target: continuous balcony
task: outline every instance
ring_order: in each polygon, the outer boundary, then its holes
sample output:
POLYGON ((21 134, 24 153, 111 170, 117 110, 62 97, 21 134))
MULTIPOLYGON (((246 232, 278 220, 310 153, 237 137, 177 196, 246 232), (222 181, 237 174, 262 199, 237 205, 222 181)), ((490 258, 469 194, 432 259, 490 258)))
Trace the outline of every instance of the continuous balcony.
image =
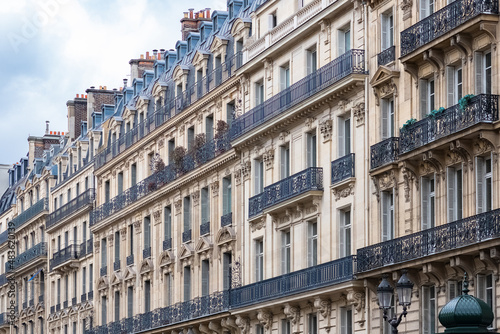
POLYGON ((210 161, 230 149, 229 135, 226 133, 219 137, 209 141, 199 149, 192 149, 188 151, 180 163, 174 163, 170 164, 161 170, 151 175, 119 195, 109 201, 94 209, 91 215, 90 226, 92 226, 106 218, 152 193, 181 176, 210 161))
POLYGON ((334 185, 340 182, 355 176, 355 154, 351 153, 343 157, 336 160, 331 163, 331 184, 334 185))
POLYGON ((370 151, 370 166, 371 170, 384 166, 388 164, 397 162, 399 155, 399 137, 390 137, 376 144, 371 146, 370 151))
MULTIPOLYGON (((9 234, 8 230, 7 228, 4 232, 0 233, 0 246, 8 240, 9 234)), ((12 237, 14 237, 13 235, 12 237)))
POLYGON ((231 140, 235 140, 252 130, 260 126, 269 120, 285 112, 289 112, 289 109, 295 106, 336 83, 352 74, 366 74, 365 65, 365 55, 364 50, 358 50, 354 49, 347 52, 341 56, 300 80, 234 120, 231 131, 231 140))
POLYGON ((80 257, 83 257, 89 254, 92 254, 93 250, 93 238, 88 239, 90 240, 85 241, 80 244, 80 257))
POLYGON ((356 258, 354 255, 343 258, 301 270, 233 289, 230 293, 230 308, 233 309, 262 302, 285 297, 299 293, 329 286, 353 280, 356 258))
POLYGON ((72 244, 54 253, 53 257, 50 261, 50 271, 57 270, 64 272, 71 271, 78 267, 78 260, 82 255, 80 245, 72 244))
POLYGON ((46 198, 37 202, 14 218, 12 221, 16 229, 18 229, 23 225, 28 222, 40 215, 44 213, 48 213, 48 201, 46 198))
POLYGON ((96 327, 86 333, 93 334, 107 334, 130 333, 137 333, 152 330, 159 329, 163 327, 205 317, 219 314, 228 311, 229 307, 229 291, 217 292, 210 295, 196 298, 188 301, 177 303, 173 305, 156 309, 146 313, 140 314, 101 326, 96 327))
POLYGON ((6 326, 10 325, 9 313, 7 312, 5 312, 0 314, 0 327, 6 326))
POLYGON ((6 267, 9 271, 13 271, 34 260, 38 258, 45 258, 47 255, 47 242, 41 242, 17 256, 15 258, 13 262, 7 262, 6 267))
POLYGON ((1 275, 0 276, 0 287, 8 283, 8 280, 5 273, 1 275))
MULTIPOLYGON (((445 35, 455 30, 460 27, 462 30, 468 28, 472 28, 465 24, 471 21, 474 23, 474 19, 483 14, 493 14, 498 15, 498 0, 456 0, 410 27, 401 32, 401 57, 405 57, 416 50, 436 40, 440 37, 445 35)), ((478 25, 474 32, 480 30, 478 25)), ((493 21, 499 21, 496 17, 493 21)))
POLYGON ((259 194, 254 196, 249 199, 249 218, 252 218, 275 206, 291 199, 299 199, 310 192, 323 192, 323 172, 322 168, 316 167, 311 167, 282 180, 264 188, 264 191, 259 194))
POLYGON ((498 95, 492 95, 480 94, 472 98, 468 104, 463 108, 458 104, 446 109, 439 114, 433 117, 429 116, 400 130, 400 138, 399 143, 400 155, 410 152, 418 148, 481 123, 491 123, 498 120, 498 95))
POLYGON ((66 204, 57 209, 53 212, 48 215, 46 222, 46 229, 49 229, 57 224, 62 222, 68 217, 79 211, 84 208, 88 208, 92 206, 94 199, 95 192, 93 188, 88 189, 66 204))
POLYGON ((377 55, 377 60, 378 66, 386 65, 394 61, 395 61, 395 47, 394 45, 384 50, 377 55))
POLYGON ((496 238, 500 237, 500 209, 498 209, 453 222, 387 241, 363 248, 357 250, 357 272, 360 273, 369 271, 386 266, 406 262, 436 254, 461 248, 496 238))
POLYGON ((207 94, 215 89, 234 75, 235 71, 241 67, 242 63, 242 53, 238 52, 206 75, 201 81, 193 84, 188 87, 183 94, 169 101, 161 108, 153 113, 144 120, 129 131, 118 138, 101 152, 95 156, 95 169, 97 170, 142 139, 176 115, 180 113, 207 94))

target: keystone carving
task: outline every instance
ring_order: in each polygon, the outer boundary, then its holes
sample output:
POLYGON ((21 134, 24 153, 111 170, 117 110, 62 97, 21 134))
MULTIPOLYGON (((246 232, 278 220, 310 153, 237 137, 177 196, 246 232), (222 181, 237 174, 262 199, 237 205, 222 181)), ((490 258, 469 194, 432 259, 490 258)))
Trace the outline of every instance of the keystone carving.
POLYGON ((284 314, 285 314, 287 318, 291 320, 292 329, 292 333, 294 334, 296 333, 300 333, 300 326, 299 328, 300 322, 300 307, 298 306, 293 306, 288 303, 286 303, 284 309, 284 314))
POLYGON ((316 297, 314 301, 314 307, 318 310, 320 314, 327 323, 325 330, 330 333, 331 323, 331 301, 328 299, 323 299, 319 297, 316 297))
POLYGON ((266 331, 270 332, 270 330, 272 323, 273 319, 273 315, 270 311, 266 310, 259 310, 257 314, 257 318, 258 320, 263 326, 265 330, 266 331))
POLYGON ((326 119, 320 123, 320 131, 323 136, 324 143, 332 139, 332 120, 330 119, 326 119))

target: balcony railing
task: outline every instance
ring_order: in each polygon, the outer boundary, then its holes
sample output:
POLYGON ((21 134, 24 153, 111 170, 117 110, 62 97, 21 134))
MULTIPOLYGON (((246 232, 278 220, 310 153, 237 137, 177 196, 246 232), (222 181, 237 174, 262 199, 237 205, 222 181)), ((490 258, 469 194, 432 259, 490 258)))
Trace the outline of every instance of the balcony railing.
POLYGON ((399 137, 390 137, 376 144, 371 146, 370 151, 371 158, 370 163, 371 169, 375 169, 384 165, 398 161, 399 151, 399 137))
POLYGON ((146 259, 151 257, 151 247, 147 247, 143 249, 143 259, 146 259))
POLYGON ((23 310, 27 308, 28 307, 28 303, 27 302, 23 302, 22 304, 22 308, 23 310))
POLYGON ((358 265, 357 268, 358 272, 364 272, 392 264, 402 263, 408 261, 479 243, 488 240, 500 237, 500 209, 491 211, 425 230, 405 236, 366 247, 357 250, 358 265))
POLYGON ((42 242, 38 244, 27 250, 16 257, 13 262, 6 262, 6 268, 10 270, 14 270, 23 265, 39 257, 43 256, 47 256, 47 242, 42 242))
POLYGON ((81 301, 82 303, 86 301, 87 299, 87 294, 85 293, 84 292, 81 296, 81 301))
POLYGON ((1 326, 5 325, 9 323, 9 318, 8 314, 10 313, 5 312, 0 314, 0 326, 1 326))
POLYGON ((310 191, 319 190, 323 190, 323 172, 322 168, 316 167, 311 167, 304 170, 278 182, 264 188, 264 191, 259 194, 254 196, 249 199, 249 217, 252 217, 262 213, 264 209, 268 208, 301 194, 310 191))
POLYGON ((200 235, 205 235, 210 233, 210 222, 205 222, 200 225, 200 235))
POLYGON ((34 298, 33 298, 29 300, 29 304, 30 308, 32 306, 34 306, 34 298))
POLYGON ((63 303, 63 307, 64 309, 68 308, 68 301, 64 301, 63 303))
POLYGON ((72 304, 73 306, 77 304, 77 299, 78 298, 74 297, 72 299, 72 304))
POLYGON ((120 270, 121 266, 121 264, 120 260, 116 260, 115 262, 114 260, 113 267, 114 271, 116 271, 120 270))
POLYGON ((184 243, 188 242, 192 240, 192 230, 190 229, 188 230, 183 232, 182 235, 182 242, 184 243))
POLYGON ((50 270, 53 270, 55 266, 56 267, 67 261, 78 259, 81 255, 80 249, 80 245, 72 244, 55 253, 50 261, 50 270))
POLYGON ((7 228, 4 232, 0 233, 0 246, 8 240, 8 236, 9 234, 7 228))
POLYGON ((163 251, 168 250, 172 248, 172 238, 169 238, 163 241, 163 251))
POLYGON ((394 45, 384 50, 377 55, 377 58, 378 66, 386 65, 395 60, 395 47, 394 45))
POLYGON ((57 306, 55 307, 56 311, 57 312, 61 310, 61 304, 59 303, 55 305, 57 306))
POLYGON ((498 0, 456 0, 438 11, 425 18, 409 28, 401 32, 401 57, 402 57, 429 43, 481 14, 498 14, 498 0))
POLYGON ((50 313, 53 314, 56 312, 55 307, 56 306, 51 306, 50 309, 50 313))
POLYGON ((14 224, 16 229, 18 229, 24 224, 32 219, 44 211, 48 211, 48 201, 46 198, 37 202, 13 219, 11 223, 13 223, 14 224))
POLYGON ((332 185, 344 180, 355 176, 355 153, 351 153, 343 157, 336 160, 331 163, 331 181, 332 185))
POLYGON ((85 333, 96 334, 138 333, 143 331, 147 331, 166 326, 199 318, 213 315, 228 311, 229 307, 229 295, 228 291, 214 293, 210 295, 196 298, 188 301, 177 303, 173 305, 156 309, 152 311, 127 318, 101 326, 95 328, 85 333))
POLYGON ((93 238, 88 239, 90 240, 85 241, 80 244, 80 256, 83 257, 87 255, 87 254, 91 254, 93 251, 93 238))
MULTIPOLYGON (((44 301, 44 295, 43 294, 38 297, 38 301, 39 303, 43 303, 44 301)), ((42 293, 44 293, 43 291, 42 293)))
POLYGON ((354 255, 343 258, 287 274, 233 289, 230 294, 230 305, 231 309, 240 307, 290 295, 352 280, 354 272, 356 258, 354 255))
POLYGON ((105 267, 100 268, 100 276, 103 277, 101 276, 106 276, 107 274, 107 266, 103 266, 105 267))
POLYGON ((2 286, 8 283, 8 281, 5 273, 3 274, 1 274, 0 277, 0 286, 2 286))
POLYGON ((194 83, 187 88, 182 95, 166 102, 164 106, 150 115, 143 121, 112 143, 104 150, 95 156, 95 169, 98 169, 118 155, 123 152, 170 119, 184 110, 205 95, 216 88, 221 84, 234 75, 235 71, 242 65, 242 53, 239 52, 230 57, 223 63, 210 72, 198 83, 194 83))
POLYGON ((121 194, 115 197, 108 202, 94 209, 92 213, 92 218, 90 222, 91 226, 128 206, 176 179, 177 178, 193 170, 199 166, 211 160, 230 149, 229 134, 225 133, 219 137, 209 141, 199 149, 190 149, 179 164, 172 163, 138 183, 121 194))
POLYGON ((362 74, 366 73, 365 69, 364 50, 357 50, 353 49, 297 82, 267 100, 234 120, 231 132, 231 140, 234 140, 253 129, 263 124, 270 119, 288 110, 303 101, 351 74, 357 73, 362 74))
POLYGON ((60 221, 84 207, 92 204, 94 199, 94 189, 90 188, 66 204, 62 206, 53 212, 47 217, 46 224, 46 228, 50 228, 60 221))
POLYGON ((441 113, 433 117, 429 116, 419 121, 400 130, 400 138, 399 142, 400 154, 406 153, 432 142, 449 135, 468 128, 479 123, 491 123, 498 120, 498 95, 491 95, 481 94, 473 97, 463 109, 458 104, 446 109, 441 113))
POLYGON ((129 255, 126 260, 127 266, 133 265, 134 263, 134 255, 129 255))
POLYGON ((94 295, 93 291, 89 291, 87 295, 88 295, 88 300, 93 300, 93 295, 94 295))
POLYGON ((232 212, 230 212, 226 214, 222 216, 221 217, 221 227, 227 226, 232 224, 232 212))

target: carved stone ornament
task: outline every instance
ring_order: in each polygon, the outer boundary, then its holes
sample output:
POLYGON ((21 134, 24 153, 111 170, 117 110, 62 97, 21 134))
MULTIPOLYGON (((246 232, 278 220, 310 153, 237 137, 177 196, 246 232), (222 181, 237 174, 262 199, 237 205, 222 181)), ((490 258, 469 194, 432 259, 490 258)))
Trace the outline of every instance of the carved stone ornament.
POLYGON ((474 154, 476 155, 480 155, 493 150, 493 147, 488 141, 483 139, 480 139, 474 142, 474 154))
POLYGON ((418 190, 418 179, 416 175, 413 171, 408 168, 404 168, 402 169, 403 177, 403 181, 405 200, 406 203, 409 203, 411 198, 411 185, 413 181, 415 181, 418 190))
POLYGON ((352 109, 353 114, 356 119, 357 123, 357 126, 360 126, 364 124, 365 114, 365 104, 364 102, 360 102, 356 104, 352 109))
POLYGON ((113 246, 114 236, 115 235, 111 234, 107 236, 108 246, 111 247, 113 246))
POLYGON ((215 181, 211 183, 212 195, 214 196, 218 196, 219 192, 219 181, 215 181))
POLYGON ((156 225, 160 223, 161 223, 161 210, 157 210, 153 211, 153 217, 154 225, 156 225))
POLYGON ((284 142, 290 134, 290 132, 286 130, 281 132, 280 133, 278 137, 279 140, 284 142))
POLYGON ((291 324, 292 328, 292 332, 293 334, 298 333, 300 333, 300 326, 299 328, 300 322, 300 307, 298 306, 293 306, 288 303, 286 303, 284 309, 284 313, 288 319, 290 319, 291 324))
POLYGON ((249 161, 247 161, 241 164, 241 173, 244 181, 248 180, 250 176, 251 168, 251 162, 249 161))
POLYGON ((263 326, 266 331, 269 331, 271 327, 273 320, 273 315, 270 311, 266 310, 260 309, 257 314, 257 318, 258 320, 263 326))
POLYGON ((326 332, 330 332, 331 324, 331 308, 332 304, 330 300, 328 299, 323 299, 319 297, 316 297, 314 301, 314 307, 318 310, 320 314, 327 323, 325 327, 326 332))
POLYGON ((242 176, 242 170, 240 169, 236 169, 234 172, 235 185, 239 185, 241 184, 242 176))
POLYGON ((309 117, 308 119, 307 117, 304 123, 305 125, 308 129, 312 129, 313 125, 316 120, 317 119, 313 117, 309 117))
POLYGON ((198 191, 196 191, 191 194, 191 197, 193 201, 193 206, 198 206, 200 197, 200 192, 198 191))
POLYGON ((379 186, 379 190, 383 191, 389 189, 396 188, 397 184, 396 178, 394 170, 392 170, 389 172, 383 173, 378 179, 379 186))
POLYGON ((345 187, 341 189, 337 188, 333 188, 333 194, 335 197, 336 202, 342 198, 345 198, 351 195, 354 195, 354 182, 351 182, 345 187))
POLYGON ((331 26, 329 21, 325 19, 324 19, 319 22, 321 28, 321 33, 323 36, 324 43, 325 45, 329 44, 330 40, 330 35, 331 26))
POLYGON ((100 240, 96 240, 95 242, 94 240, 94 251, 95 253, 99 253, 100 247, 100 240))
POLYGON ((135 233, 137 234, 141 233, 141 225, 142 221, 140 220, 135 220, 137 221, 133 222, 133 225, 135 229, 135 233))
POLYGON ((403 12, 403 20, 406 20, 412 17, 412 8, 413 0, 402 0, 401 4, 401 8, 403 12))
POLYGON ((164 146, 164 138, 161 138, 158 142, 158 147, 161 148, 164 146))
POLYGON ((127 234, 127 228, 125 227, 121 229, 120 232, 121 237, 122 241, 125 240, 126 240, 127 234))
POLYGON ((365 303, 365 294, 362 292, 353 290, 348 292, 347 297, 347 303, 353 305, 355 312, 355 322, 359 323, 360 326, 363 326, 365 321, 365 315, 364 317, 365 312, 363 312, 364 307, 365 303))
POLYGON ((320 124, 320 132, 323 136, 323 141, 326 142, 332 139, 332 120, 330 119, 324 119, 320 124))
POLYGON ((273 60, 269 58, 267 58, 263 60, 264 64, 265 76, 269 82, 272 78, 273 68, 273 60))
POLYGON ((274 156, 275 152, 273 147, 268 147, 263 155, 263 160, 267 169, 269 169, 273 168, 274 156))
POLYGON ((262 218, 257 221, 250 224, 251 230, 253 232, 254 232, 261 229, 261 228, 265 227, 266 219, 264 218, 266 217, 262 218))
POLYGON ((174 201, 175 212, 177 212, 174 214, 178 215, 182 213, 182 199, 177 199, 179 200, 174 201))

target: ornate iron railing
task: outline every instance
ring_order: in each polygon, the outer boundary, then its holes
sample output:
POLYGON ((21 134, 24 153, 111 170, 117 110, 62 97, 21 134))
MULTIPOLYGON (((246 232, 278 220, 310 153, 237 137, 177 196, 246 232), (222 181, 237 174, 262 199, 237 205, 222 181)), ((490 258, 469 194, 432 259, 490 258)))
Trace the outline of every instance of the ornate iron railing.
POLYGON ((34 298, 33 298, 29 300, 29 304, 30 308, 32 306, 34 306, 34 298))
MULTIPOLYGON (((38 301, 39 303, 43 303, 44 301, 44 294, 40 295, 39 294, 38 301)), ((42 293, 44 293, 43 291, 42 293)))
POLYGON ((0 326, 1 326, 5 325, 9 323, 9 320, 8 313, 6 312, 0 314, 0 326))
POLYGON ((105 267, 100 268, 100 276, 103 277, 101 276, 106 276, 107 274, 107 266, 103 266, 105 267))
POLYGON ((163 250, 168 250, 172 248, 172 238, 169 238, 163 241, 163 250))
POLYGON ((277 204, 306 192, 316 190, 323 190, 323 172, 322 168, 316 167, 311 167, 302 171, 280 181, 264 188, 264 191, 259 194, 254 196, 249 199, 249 217, 252 217, 262 213, 264 209, 268 208, 277 204))
POLYGON ((154 310, 146 313, 140 314, 101 326, 93 328, 85 333, 94 334, 111 334, 134 333, 151 330, 178 323, 217 314, 228 311, 229 307, 229 291, 217 292, 210 295, 200 297, 187 301, 154 310))
POLYGON ((374 169, 389 163, 392 163, 398 161, 399 151, 399 137, 390 137, 376 144, 371 146, 370 150, 370 154, 371 158, 370 163, 371 169, 374 169))
POLYGON ((68 301, 67 300, 63 302, 63 309, 69 308, 68 307, 68 301))
POLYGON ((420 21, 416 24, 401 32, 401 57, 410 53, 441 36, 447 33, 481 14, 498 14, 498 0, 456 0, 434 13, 420 21))
POLYGON ((270 119, 288 110, 292 107, 298 104, 349 75, 356 73, 363 74, 367 73, 365 69, 364 50, 359 50, 353 49, 314 72, 275 95, 234 120, 231 130, 231 140, 234 140, 253 129, 261 125, 270 119))
POLYGON ((400 129, 400 135, 399 144, 400 154, 406 153, 432 142, 449 135, 468 128, 479 123, 491 123, 498 120, 498 95, 493 95, 481 94, 473 97, 463 109, 458 104, 446 109, 441 113, 433 117, 429 116, 413 124, 400 129))
POLYGON ((81 296, 81 301, 82 303, 86 301, 87 299, 87 294, 85 293, 84 292, 81 296))
POLYGON ((208 221, 209 222, 205 222, 200 225, 200 235, 205 235, 210 233, 210 222, 208 221))
POLYGON ((8 281, 5 273, 3 274, 1 274, 0 277, 0 286, 2 286, 8 283, 8 281))
POLYGON ((332 185, 344 180, 355 176, 355 156, 354 152, 349 154, 336 160, 331 162, 331 181, 332 185))
POLYGON ((61 310, 61 304, 59 303, 55 305, 57 306, 55 307, 56 311, 57 312, 61 310))
POLYGON ((28 307, 28 303, 27 302, 23 302, 22 304, 22 308, 23 310, 27 308, 28 307))
POLYGON ((55 306, 51 306, 50 309, 50 313, 52 314, 56 312, 55 310, 55 306))
POLYGON ((133 265, 134 263, 134 255, 129 255, 126 260, 127 266, 133 265))
POLYGON ((85 241, 80 244, 80 256, 82 257, 93 252, 93 238, 91 238, 86 241, 85 241))
POLYGON ((114 260, 113 266, 113 270, 116 271, 120 270, 121 266, 121 262, 120 260, 116 260, 115 262, 114 260))
POLYGON ((232 224, 233 217, 232 216, 232 212, 230 212, 222 216, 221 217, 221 227, 227 226, 232 224))
POLYGON ((377 58, 378 66, 386 65, 395 60, 395 47, 394 45, 384 50, 377 55, 377 58))
POLYGON ((143 249, 143 259, 146 259, 151 257, 151 247, 146 247, 148 248, 143 249))
POLYGON ((9 236, 8 230, 7 228, 4 232, 0 233, 0 246, 8 240, 8 234, 9 236))
POLYGON ((77 303, 77 299, 78 298, 74 297, 72 299, 72 305, 76 305, 77 303))
POLYGON ((500 237, 500 209, 498 209, 453 222, 387 241, 363 248, 357 250, 358 265, 357 272, 364 272, 392 264, 396 264, 463 247, 476 244, 483 241, 500 237))
POLYGON ((93 291, 89 291, 87 295, 88 295, 88 300, 92 300, 94 295, 93 291))
POLYGON ((72 260, 78 259, 81 255, 80 245, 72 244, 54 253, 52 258, 49 263, 51 272, 55 267, 56 267, 67 261, 72 260))
POLYGON ((15 257, 14 261, 10 261, 6 263, 6 269, 10 270, 14 270, 23 265, 39 257, 47 256, 47 242, 41 242, 17 256, 15 257))
POLYGON ((106 218, 171 182, 177 178, 193 170, 199 166, 211 160, 230 149, 229 134, 225 133, 214 139, 209 141, 199 149, 193 149, 187 152, 181 163, 174 163, 170 164, 163 169, 153 174, 109 201, 94 209, 91 215, 90 225, 92 226, 98 222, 106 218))
POLYGON ((164 106, 153 113, 144 120, 129 131, 117 139, 106 148, 95 156, 94 160, 96 170, 123 152, 170 119, 181 112, 208 93, 212 91, 228 79, 233 76, 235 72, 242 64, 242 53, 238 52, 205 76, 199 83, 195 83, 186 88, 183 94, 167 102, 164 106))
POLYGON ((45 198, 37 202, 30 207, 28 209, 21 213, 11 221, 15 226, 16 229, 18 229, 24 224, 32 219, 36 216, 40 214, 44 211, 48 211, 48 199, 45 198))
POLYGON ((53 212, 48 215, 46 222, 46 228, 50 228, 59 222, 63 219, 76 212, 82 208, 86 206, 92 205, 94 198, 95 193, 93 187, 85 191, 66 204, 62 206, 53 212))
POLYGON ((182 235, 182 242, 184 243, 192 240, 192 230, 190 229, 188 230, 183 232, 182 235))
POLYGON ((230 294, 230 308, 232 309, 269 300, 319 288, 352 280, 353 278, 356 259, 354 255, 343 258, 294 272, 251 284, 242 286, 232 290, 230 294))

